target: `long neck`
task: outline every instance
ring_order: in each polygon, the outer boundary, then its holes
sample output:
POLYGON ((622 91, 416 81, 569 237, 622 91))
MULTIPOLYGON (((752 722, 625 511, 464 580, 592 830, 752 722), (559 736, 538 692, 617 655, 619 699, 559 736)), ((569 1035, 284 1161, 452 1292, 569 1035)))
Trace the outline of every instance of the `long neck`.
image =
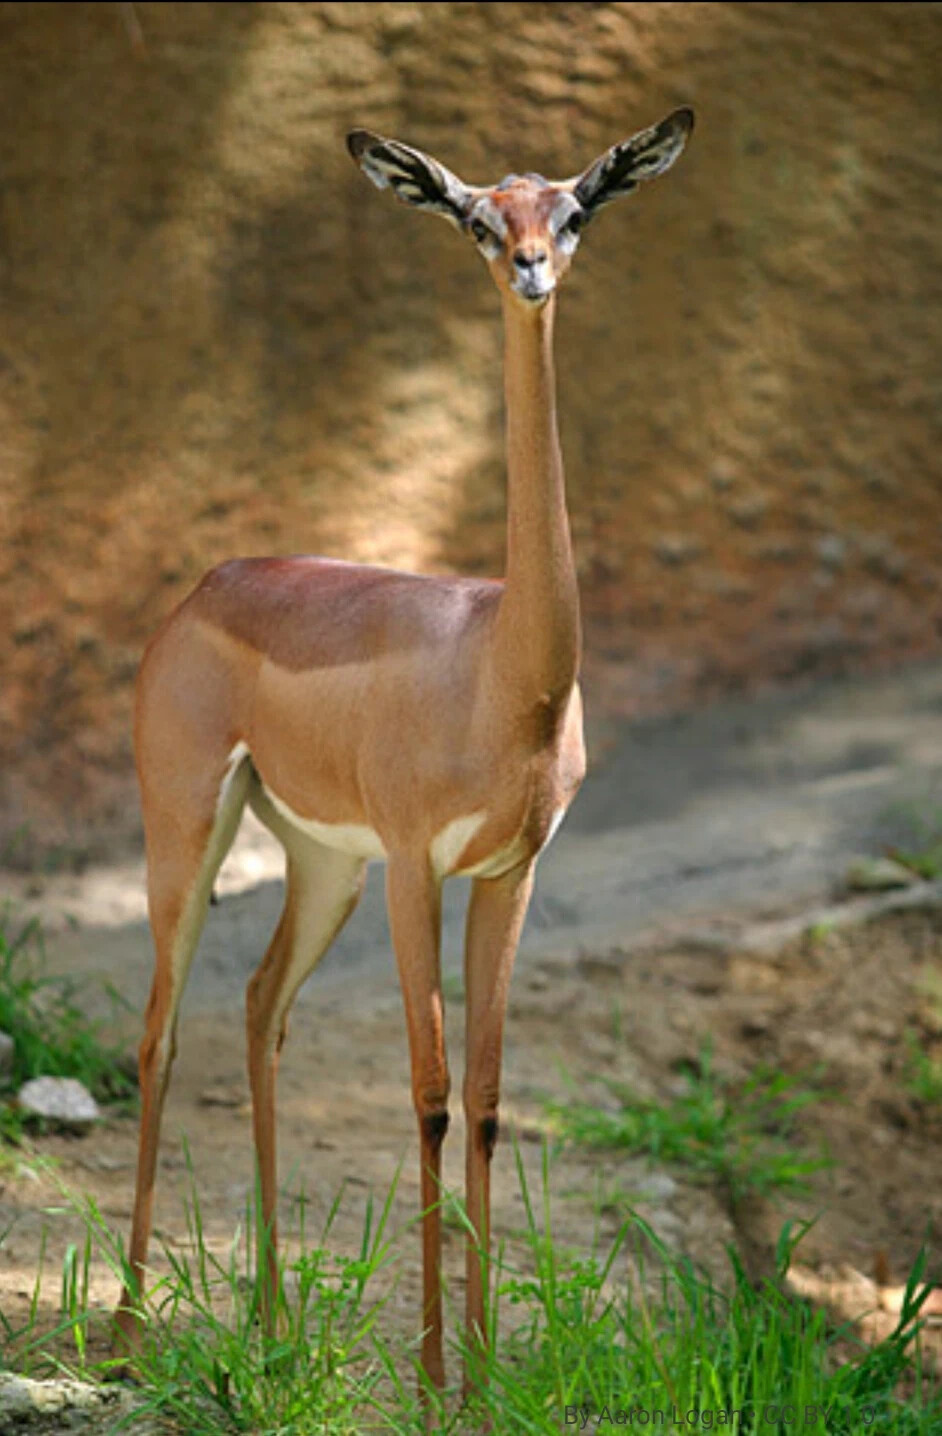
POLYGON ((579 601, 566 506, 562 458, 557 428, 553 348, 554 296, 540 309, 531 309, 507 296, 504 300, 506 432, 507 444, 508 510, 506 576, 495 636, 503 673, 511 673, 535 698, 558 700, 567 695, 577 675, 580 655, 579 601))

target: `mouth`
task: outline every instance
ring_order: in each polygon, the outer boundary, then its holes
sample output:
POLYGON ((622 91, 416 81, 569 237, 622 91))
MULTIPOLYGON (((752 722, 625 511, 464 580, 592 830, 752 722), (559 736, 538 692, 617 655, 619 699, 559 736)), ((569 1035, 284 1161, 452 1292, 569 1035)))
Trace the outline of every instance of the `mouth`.
POLYGON ((516 295, 527 304, 537 307, 544 305, 555 289, 555 282, 544 283, 531 276, 521 277, 511 279, 511 288, 516 295))

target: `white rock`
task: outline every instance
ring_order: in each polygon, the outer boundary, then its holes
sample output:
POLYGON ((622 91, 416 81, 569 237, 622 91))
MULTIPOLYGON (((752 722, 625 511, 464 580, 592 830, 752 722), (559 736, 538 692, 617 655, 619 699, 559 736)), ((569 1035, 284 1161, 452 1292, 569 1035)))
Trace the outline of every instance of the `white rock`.
POLYGON ((77 1079, 45 1076, 32 1079, 24 1084, 16 1098, 21 1109, 29 1114, 74 1127, 85 1127, 100 1118, 101 1112, 95 1100, 83 1085, 77 1079))
MULTIPOLYGON (((107 1429, 113 1429, 115 1418, 131 1414, 141 1398, 116 1383, 99 1386, 73 1379, 38 1380, 7 1372, 0 1372, 0 1432, 50 1431, 50 1421, 56 1417, 56 1431, 102 1429, 95 1416, 103 1417, 107 1422, 107 1429)), ((155 1436, 156 1428, 146 1421, 132 1425, 136 1436, 155 1436)))

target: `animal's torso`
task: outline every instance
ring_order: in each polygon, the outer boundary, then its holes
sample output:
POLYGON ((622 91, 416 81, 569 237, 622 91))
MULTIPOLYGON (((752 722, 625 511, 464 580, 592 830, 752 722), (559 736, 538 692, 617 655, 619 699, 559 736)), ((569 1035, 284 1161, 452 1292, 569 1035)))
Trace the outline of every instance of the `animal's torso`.
MULTIPOLYGON (((487 580, 422 577, 316 558, 237 560, 212 571, 179 611, 186 623, 167 622, 146 657, 142 680, 157 688, 159 669, 192 674, 192 692, 176 677, 168 725, 195 715, 207 731, 220 730, 214 746, 221 788, 239 761, 250 760, 257 778, 259 810, 278 830, 374 858, 402 849, 424 849, 440 877, 461 871, 492 877, 536 853, 547 842, 585 772, 580 698, 577 687, 562 695, 529 694, 493 671, 490 638, 504 586, 487 580), (176 661, 181 643, 191 647, 186 664, 176 661)), ((139 724, 138 744, 147 743, 154 723, 139 724)))

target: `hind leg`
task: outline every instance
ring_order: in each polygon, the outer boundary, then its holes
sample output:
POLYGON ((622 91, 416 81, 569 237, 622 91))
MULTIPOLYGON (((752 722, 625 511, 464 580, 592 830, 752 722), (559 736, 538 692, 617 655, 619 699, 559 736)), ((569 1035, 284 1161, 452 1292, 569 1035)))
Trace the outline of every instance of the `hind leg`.
POLYGON ((176 1024, 179 1005, 205 919, 214 879, 235 835, 248 789, 250 770, 246 763, 227 779, 221 777, 218 804, 203 816, 192 814, 189 823, 179 809, 156 811, 147 808, 148 903, 156 960, 139 1059, 141 1110, 136 1184, 129 1255, 130 1281, 121 1293, 116 1319, 117 1334, 132 1349, 139 1344, 142 1329, 138 1310, 151 1228, 161 1118, 176 1045, 176 1024))
POLYGON ((258 1265, 268 1267, 262 1293, 264 1323, 271 1330, 278 1291, 277 1241, 276 1111, 275 1098, 278 1061, 285 1037, 289 1010, 297 993, 349 916, 361 894, 365 865, 364 860, 311 841, 292 842, 288 848, 285 905, 275 934, 262 962, 247 987, 247 1014, 248 1065, 252 1097, 254 1137, 262 1204, 258 1265))

